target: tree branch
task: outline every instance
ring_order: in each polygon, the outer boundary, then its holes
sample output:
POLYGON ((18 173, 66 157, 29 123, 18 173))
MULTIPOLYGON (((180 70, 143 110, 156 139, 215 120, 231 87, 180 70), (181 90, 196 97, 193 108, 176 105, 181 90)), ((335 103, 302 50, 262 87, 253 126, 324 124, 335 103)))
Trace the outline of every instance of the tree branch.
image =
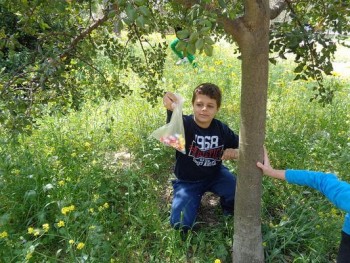
POLYGON ((219 16, 217 20, 218 23, 222 24, 223 27, 225 32, 229 35, 233 37, 234 41, 237 42, 238 46, 240 43, 240 37, 242 36, 240 33, 242 29, 243 24, 242 21, 242 17, 237 18, 233 20, 225 16, 219 16))
POLYGON ((103 14, 103 16, 90 26, 86 29, 83 31, 71 41, 71 43, 67 49, 61 54, 59 56, 60 59, 62 60, 67 57, 70 52, 76 47, 78 43, 86 37, 91 34, 91 32, 100 26, 105 22, 108 20, 109 11, 111 10, 107 9, 106 9, 103 14))
POLYGON ((288 0, 281 0, 276 3, 275 4, 271 9, 270 7, 270 18, 271 20, 274 19, 279 16, 280 13, 286 9, 288 0))

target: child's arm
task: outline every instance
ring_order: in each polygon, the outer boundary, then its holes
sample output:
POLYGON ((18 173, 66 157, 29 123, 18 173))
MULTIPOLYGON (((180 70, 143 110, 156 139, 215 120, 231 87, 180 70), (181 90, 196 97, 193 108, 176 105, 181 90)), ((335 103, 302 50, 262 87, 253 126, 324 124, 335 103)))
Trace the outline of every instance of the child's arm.
POLYGON ((166 92, 163 97, 163 104, 164 106, 167 110, 167 114, 166 123, 169 123, 171 118, 173 109, 175 108, 176 104, 178 101, 178 99, 175 94, 170 92, 166 92))
POLYGON ((238 149, 228 148, 223 152, 223 154, 221 158, 223 160, 237 160, 239 156, 239 151, 238 149))
POLYGON ((300 170, 286 170, 286 179, 289 183, 301 185, 308 186, 315 189, 319 191, 324 195, 334 204, 339 208, 349 213, 350 213, 350 184, 337 178, 337 176, 333 174, 314 171, 300 170))
POLYGON ((164 105, 166 109, 171 111, 173 110, 175 106, 178 101, 178 99, 175 94, 170 92, 166 92, 163 97, 163 105, 164 105))
POLYGON ((286 171, 284 170, 277 170, 271 167, 270 162, 268 156, 267 150, 264 147, 264 159, 263 163, 259 162, 258 161, 257 165, 261 170, 262 168, 263 174, 278 179, 285 180, 285 175, 286 171))
POLYGON ((334 204, 339 208, 347 212, 350 212, 350 184, 346 182, 339 180, 336 176, 332 174, 328 174, 320 172, 299 170, 277 170, 272 168, 269 161, 268 155, 266 150, 264 150, 264 165, 260 162, 257 163, 257 166, 262 169, 264 174, 274 178, 285 180, 290 183, 295 184, 301 185, 308 186, 315 189, 319 191, 323 194, 334 204))

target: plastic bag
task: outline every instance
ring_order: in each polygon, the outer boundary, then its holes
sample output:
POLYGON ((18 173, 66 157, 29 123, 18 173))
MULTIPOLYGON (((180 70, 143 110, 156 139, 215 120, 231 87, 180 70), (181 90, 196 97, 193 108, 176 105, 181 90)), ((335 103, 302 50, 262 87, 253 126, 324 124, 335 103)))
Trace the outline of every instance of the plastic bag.
POLYGON ((184 154, 186 153, 185 142, 185 135, 182 114, 182 109, 184 100, 179 94, 175 94, 178 99, 178 101, 174 106, 173 112, 171 117, 170 122, 154 131, 151 136, 155 138, 161 142, 166 145, 174 148, 180 152, 184 154))

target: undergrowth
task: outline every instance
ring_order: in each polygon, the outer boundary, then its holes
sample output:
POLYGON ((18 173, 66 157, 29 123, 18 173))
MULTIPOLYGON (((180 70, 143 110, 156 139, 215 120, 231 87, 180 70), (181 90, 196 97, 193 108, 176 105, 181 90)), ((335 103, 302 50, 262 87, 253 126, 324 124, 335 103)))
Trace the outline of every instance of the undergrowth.
MULTIPOLYGON (((172 229, 168 221, 171 198, 170 180, 173 176, 172 171, 174 152, 149 137, 150 133, 165 123, 165 112, 159 99, 159 105, 153 107, 138 95, 137 80, 133 94, 117 101, 91 100, 79 111, 73 111, 65 115, 46 116, 38 121, 39 127, 32 135, 21 135, 14 139, 4 131, 0 137, 0 262, 214 262, 217 258, 224 262, 231 262, 231 251, 233 232, 233 218, 222 218, 218 207, 212 207, 211 222, 203 218, 198 230, 192 232, 184 239, 179 232, 172 229)), ((306 169, 333 172, 343 179, 350 181, 350 114, 349 81, 329 78, 328 84, 337 89, 333 103, 324 107, 316 102, 308 102, 312 94, 306 82, 292 82, 293 76, 288 65, 282 63, 271 67, 267 121, 266 145, 270 153, 272 164, 276 167, 306 169)), ((332 206, 324 197, 312 190, 263 178, 263 232, 266 262, 335 262, 342 223, 344 214, 332 206)), ((162 88, 182 94, 185 98, 184 114, 191 113, 190 101, 193 88, 203 82, 213 82, 222 88, 225 97, 218 117, 225 122, 235 131, 239 131, 240 89, 240 62, 233 53, 230 45, 221 43, 216 45, 213 57, 197 55, 197 61, 202 71, 198 72, 189 65, 175 66, 176 57, 169 53, 162 88)), ((232 171, 236 171, 236 163, 226 163, 232 171)))

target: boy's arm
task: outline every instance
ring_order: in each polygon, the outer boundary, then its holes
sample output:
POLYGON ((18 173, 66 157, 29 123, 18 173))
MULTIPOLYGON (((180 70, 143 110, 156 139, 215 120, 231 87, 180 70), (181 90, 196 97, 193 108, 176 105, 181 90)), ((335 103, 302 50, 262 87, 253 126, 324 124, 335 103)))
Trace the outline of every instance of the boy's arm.
POLYGON ((238 149, 228 148, 226 149, 225 149, 221 158, 221 160, 237 160, 239 156, 239 151, 238 149))
POLYGON ((170 92, 166 92, 163 97, 163 104, 164 106, 167 110, 167 114, 166 123, 169 123, 172 115, 172 112, 174 108, 177 101, 177 99, 176 95, 170 92))

